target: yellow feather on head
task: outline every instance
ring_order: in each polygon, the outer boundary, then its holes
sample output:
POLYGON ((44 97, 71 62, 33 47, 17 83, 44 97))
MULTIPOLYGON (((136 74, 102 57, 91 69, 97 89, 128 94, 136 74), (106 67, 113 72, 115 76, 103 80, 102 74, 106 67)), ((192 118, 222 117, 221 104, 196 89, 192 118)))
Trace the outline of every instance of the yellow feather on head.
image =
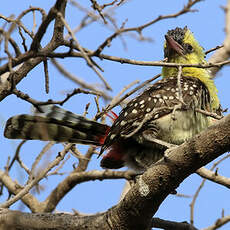
MULTIPOLYGON (((165 37, 167 41, 164 45, 164 50, 165 58, 167 58, 167 62, 173 63, 188 64, 202 64, 206 63, 205 58, 204 50, 203 49, 195 38, 192 32, 186 26, 182 29, 177 27, 177 28, 173 30, 169 30, 165 37), (169 47, 169 43, 174 47, 171 49, 173 47, 169 47)), ((219 100, 217 94, 217 89, 207 69, 192 67, 182 67, 182 76, 188 76, 197 78, 203 82, 206 86, 210 94, 211 99, 211 103, 212 109, 216 109, 220 107, 219 100)), ((172 77, 178 76, 178 68, 174 67, 162 67, 162 74, 163 78, 172 77)))

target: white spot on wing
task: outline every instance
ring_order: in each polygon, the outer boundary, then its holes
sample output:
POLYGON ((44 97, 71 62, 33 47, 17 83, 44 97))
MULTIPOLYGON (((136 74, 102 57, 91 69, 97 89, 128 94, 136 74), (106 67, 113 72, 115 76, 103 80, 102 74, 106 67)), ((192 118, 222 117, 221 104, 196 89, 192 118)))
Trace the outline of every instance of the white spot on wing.
POLYGON ((151 108, 147 108, 146 111, 146 112, 150 112, 151 110, 151 108))
POLYGON ((122 120, 120 124, 122 126, 124 126, 127 122, 123 120, 122 120))
POLYGON ((136 114, 138 112, 136 111, 138 110, 134 109, 133 108, 132 113, 136 114))
POLYGON ((156 114, 154 117, 156 120, 159 116, 159 114, 156 114))
POLYGON ((140 122, 136 121, 132 124, 135 126, 141 125, 140 124, 140 122))
POLYGON ((142 100, 142 102, 141 100, 139 104, 143 104, 145 101, 146 100, 142 100))
POLYGON ((114 139, 116 135, 114 134, 113 133, 110 137, 110 140, 113 140, 114 139))

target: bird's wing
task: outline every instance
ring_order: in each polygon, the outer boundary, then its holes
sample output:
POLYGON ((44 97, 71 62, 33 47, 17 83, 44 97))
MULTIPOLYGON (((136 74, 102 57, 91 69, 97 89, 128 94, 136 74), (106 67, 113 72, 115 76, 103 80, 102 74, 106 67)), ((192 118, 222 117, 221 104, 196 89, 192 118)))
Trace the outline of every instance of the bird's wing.
POLYGON ((170 78, 163 79, 155 83, 148 88, 141 94, 135 98, 130 101, 124 109, 120 112, 119 116, 115 121, 112 126, 103 146, 102 151, 107 148, 113 143, 122 139, 130 137, 129 135, 140 129, 143 131, 143 127, 144 128, 154 120, 158 119, 172 112, 172 108, 180 104, 180 90, 183 100, 182 109, 186 109, 197 108, 208 110, 210 105, 210 98, 209 93, 206 87, 199 79, 190 77, 181 77, 180 87, 178 86, 177 77, 168 77, 170 78), (140 126, 144 123, 144 126, 140 126))

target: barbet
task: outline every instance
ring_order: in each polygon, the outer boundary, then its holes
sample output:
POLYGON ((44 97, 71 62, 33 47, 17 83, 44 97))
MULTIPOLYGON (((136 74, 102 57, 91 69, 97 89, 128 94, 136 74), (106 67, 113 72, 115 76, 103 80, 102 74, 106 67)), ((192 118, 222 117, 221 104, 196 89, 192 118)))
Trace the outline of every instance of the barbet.
MULTIPOLYGON (((38 112, 34 115, 20 115, 12 117, 7 121, 4 134, 6 138, 15 139, 24 139, 51 140, 59 142, 65 142, 87 144, 101 146, 101 155, 106 149, 108 153, 102 157, 101 164, 102 168, 108 168, 115 169, 127 166, 139 171, 142 171, 161 158, 167 148, 165 143, 176 144, 180 144, 205 129, 213 123, 213 118, 197 111, 199 110, 220 114, 221 110, 216 87, 207 70, 203 68, 189 67, 184 67, 179 71, 179 67, 162 67, 162 79, 150 85, 138 96, 130 101, 115 120, 111 127, 107 125, 96 122, 62 109, 56 106, 41 106, 40 110, 44 112, 38 112)), ((164 54, 166 62, 182 64, 205 64, 205 55, 203 49, 196 40, 193 35, 187 27, 169 30, 165 36, 164 54)))

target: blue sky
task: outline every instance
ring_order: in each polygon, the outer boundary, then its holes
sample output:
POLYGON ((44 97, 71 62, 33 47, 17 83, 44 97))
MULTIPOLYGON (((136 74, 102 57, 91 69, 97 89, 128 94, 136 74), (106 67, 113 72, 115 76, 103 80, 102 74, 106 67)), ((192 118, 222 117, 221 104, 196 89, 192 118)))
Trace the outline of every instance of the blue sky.
MULTIPOLYGON (((149 27, 143 31, 143 35, 153 39, 153 43, 141 42, 127 36, 123 36, 126 43, 126 49, 119 38, 113 40, 110 47, 105 48, 104 53, 116 56, 139 60, 153 61, 162 60, 163 56, 163 50, 164 34, 170 29, 187 25, 206 50, 222 44, 225 37, 224 29, 225 23, 225 15, 220 6, 226 5, 226 1, 214 0, 210 1, 206 0, 201 2, 192 8, 200 11, 193 13, 188 13, 177 18, 163 20, 149 27)), ((70 211, 74 209, 86 213, 93 213, 105 210, 117 203, 124 184, 124 180, 108 180, 85 183, 74 188, 60 203, 57 208, 58 211, 70 211)), ((168 0, 157 1, 139 0, 133 0, 118 9, 115 17, 119 26, 128 19, 125 26, 130 27, 141 25, 161 15, 176 13, 187 2, 183 0, 172 1, 168 0)), ((44 75, 41 64, 31 71, 17 87, 37 100, 58 99, 64 99, 64 93, 79 87, 59 74, 49 61, 50 93, 46 95, 44 89, 44 75)), ((229 196, 229 192, 225 187, 219 186, 211 182, 207 182, 202 190, 195 208, 195 225, 200 228, 213 224, 215 220, 221 216, 222 208, 226 215, 230 213, 229 196)), ((152 77, 161 71, 161 67, 147 67, 115 63, 110 61, 94 59, 105 71, 103 74, 113 88, 111 95, 116 95, 124 86, 137 79, 143 81, 152 77)), ((13 96, 9 96, 0 103, 0 115, 1 127, 0 131, 1 159, 0 167, 3 168, 9 155, 13 156, 19 141, 5 139, 2 134, 5 121, 11 116, 21 113, 28 113, 32 110, 30 104, 13 96)), ((178 221, 189 220, 189 205, 192 199, 186 198, 179 198, 171 194, 161 206, 156 215, 158 217, 178 221)), ((77 34, 77 38, 82 46, 95 50, 113 31, 106 29, 102 24, 94 23, 77 34)), ((68 58, 60 61, 69 71, 88 82, 102 86, 101 82, 92 70, 86 65, 84 60, 73 58, 68 58)), ((17 15, 31 5, 43 8, 48 12, 49 8, 54 4, 55 0, 45 1, 32 1, 24 0, 18 1, 8 0, 1 4, 0 14, 7 16, 12 14, 17 15)), ((230 104, 229 97, 229 67, 224 67, 218 74, 215 80, 223 108, 228 108, 230 104)), ((90 113, 88 117, 93 117, 96 111, 93 96, 83 96, 79 95, 72 98, 65 104, 64 108, 80 114, 84 111, 85 105, 91 101, 90 113)), ((24 145, 21 151, 21 157, 28 166, 43 147, 44 143, 31 141, 24 145)), ((179 193, 190 195, 194 194, 201 181, 200 176, 192 175, 184 181, 178 189, 179 193)), ((69 5, 67 8, 66 19, 73 29, 85 15, 69 5)), ((54 176, 40 183, 46 188, 38 197, 43 200, 60 180, 67 176, 54 176)), ((25 181, 24 173, 17 165, 10 175, 21 183, 25 181)), ((219 168, 219 174, 229 177, 230 173, 228 169, 229 160, 226 160, 219 168)), ((70 172, 72 168, 72 164, 78 161, 72 157, 61 171, 70 172)), ((88 169, 100 169, 99 160, 93 157, 88 169)), ((50 159, 55 158, 57 152, 62 148, 59 144, 51 150, 50 159)), ((45 45, 50 37, 51 26, 47 34, 42 41, 42 45, 45 45)), ((31 25, 31 15, 22 20, 27 25, 31 25)), ((91 1, 79 0, 80 4, 89 7, 91 1)), ((3 47, 1 47, 0 55, 5 57, 3 47)), ((17 209, 22 206, 18 203, 12 207, 17 209)), ((229 224, 220 229, 229 229, 229 224)), ((119 112, 121 108, 117 107, 114 112, 119 112)), ((84 152, 87 147, 79 147, 84 152)), ((5 197, 0 197, 0 202, 4 201, 5 197)), ((102 99, 100 104, 104 106, 102 99)), ((47 162, 46 158, 43 163, 47 162)))

